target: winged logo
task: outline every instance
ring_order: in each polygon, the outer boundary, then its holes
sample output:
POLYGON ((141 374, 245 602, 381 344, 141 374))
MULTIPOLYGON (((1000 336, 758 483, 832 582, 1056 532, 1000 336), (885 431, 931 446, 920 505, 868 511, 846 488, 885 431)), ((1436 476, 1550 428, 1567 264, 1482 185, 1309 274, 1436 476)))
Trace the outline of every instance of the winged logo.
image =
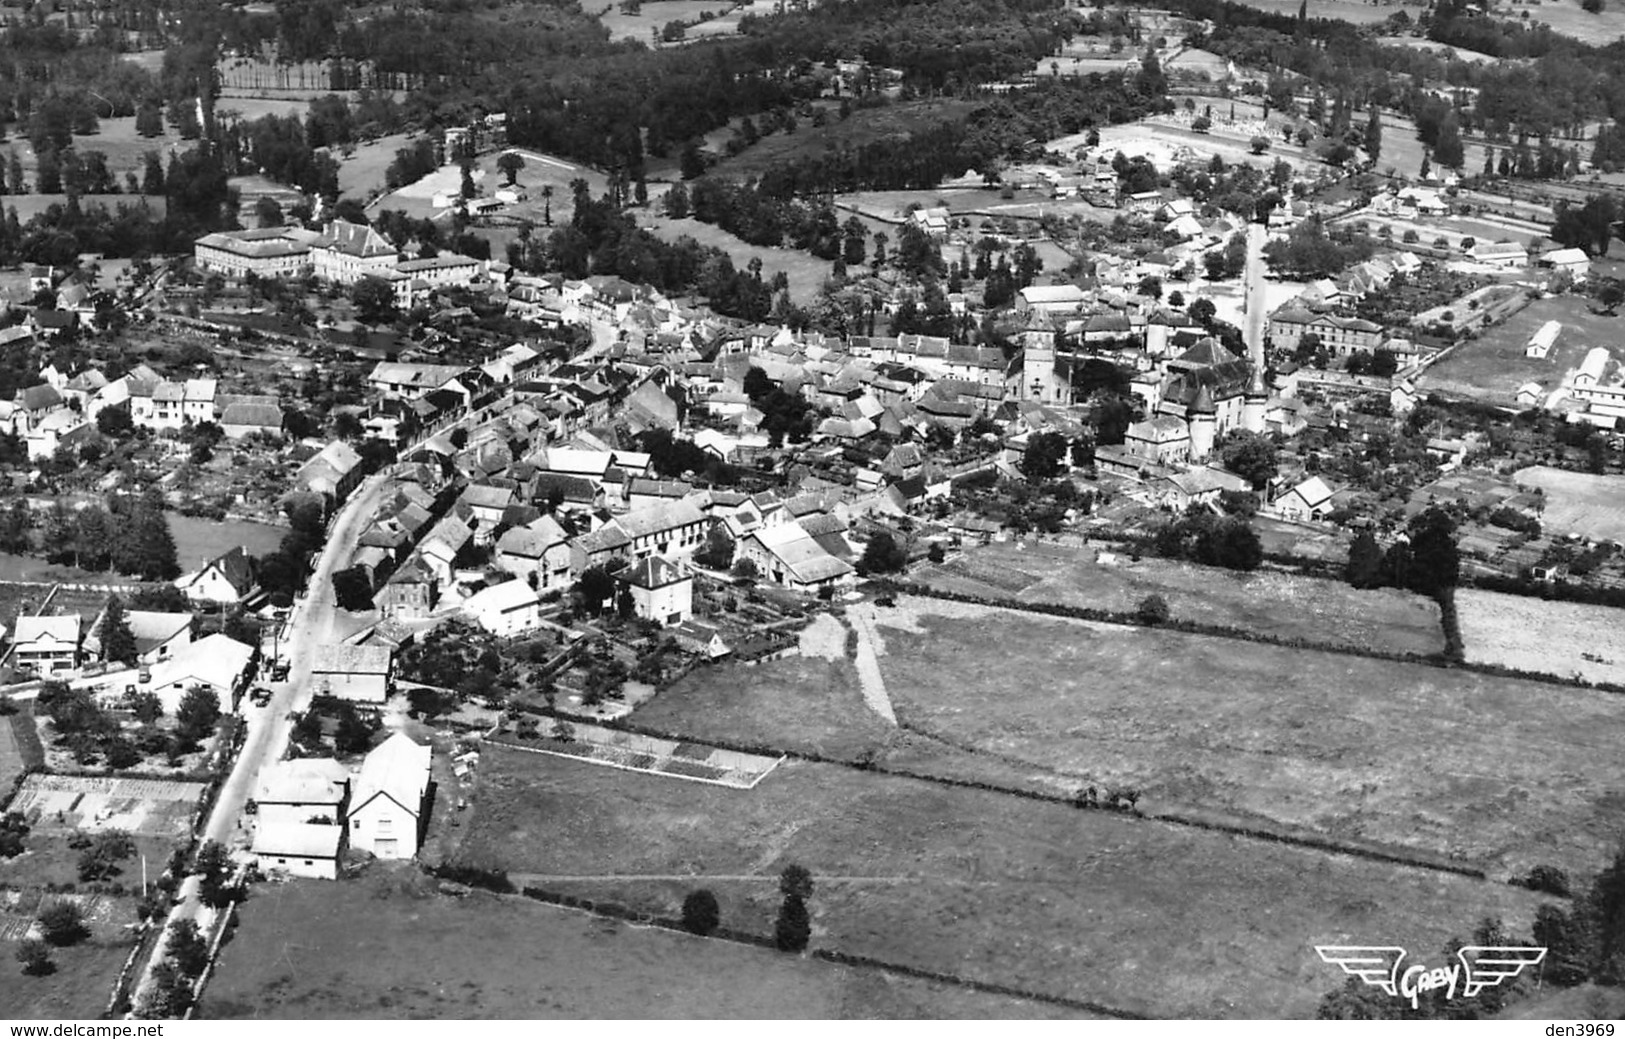
POLYGON ((1399 967, 1407 952, 1401 947, 1367 946, 1315 946, 1316 950, 1324 962, 1339 966, 1345 973, 1358 978, 1364 983, 1380 989, 1390 996, 1398 996, 1399 967))
POLYGON ((1546 947, 1490 946, 1464 946, 1456 953, 1464 968, 1463 997, 1470 998, 1477 995, 1482 989, 1495 986, 1519 976, 1525 968, 1542 963, 1548 951, 1546 947))
POLYGON ((1459 990, 1463 998, 1472 998, 1484 990, 1516 978, 1527 968, 1542 963, 1548 951, 1544 946, 1462 946, 1456 953, 1460 965, 1430 969, 1420 964, 1401 970, 1407 950, 1396 946, 1315 946, 1316 952, 1324 962, 1339 966, 1345 973, 1394 997, 1408 999, 1415 1010, 1421 994, 1443 989, 1447 999, 1454 998, 1459 990))

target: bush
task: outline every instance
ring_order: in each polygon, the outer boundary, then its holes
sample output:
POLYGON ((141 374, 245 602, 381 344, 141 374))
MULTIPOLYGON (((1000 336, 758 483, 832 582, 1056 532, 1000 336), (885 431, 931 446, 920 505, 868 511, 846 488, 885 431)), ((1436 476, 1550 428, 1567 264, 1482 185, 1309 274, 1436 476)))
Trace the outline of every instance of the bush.
POLYGON ((1164 623, 1169 620, 1171 613, 1169 605, 1165 598, 1158 594, 1150 594, 1141 600, 1136 609, 1136 616, 1144 623, 1148 625, 1155 625, 1164 623))
POLYGON ((1562 869, 1547 865, 1534 866, 1522 881, 1522 885, 1532 890, 1560 897, 1570 897, 1571 889, 1568 877, 1562 869))
POLYGON ((48 946, 40 940, 30 938, 21 942, 16 952, 16 958, 23 964, 23 972, 31 976, 44 976, 55 972, 55 965, 48 946))
POLYGON ((708 890, 701 889, 692 892, 685 898, 682 908, 682 924, 685 929, 696 935, 707 936, 714 932, 720 923, 720 912, 717 900, 713 893, 708 890))
POLYGON ((777 949, 787 952, 801 952, 806 949, 811 937, 810 918, 804 900, 794 895, 788 895, 784 898, 775 926, 774 939, 777 949))
POLYGON ((62 947, 74 945, 88 937, 90 932, 84 921, 83 912, 77 903, 63 900, 54 902, 39 913, 38 920, 45 941, 53 946, 62 947))

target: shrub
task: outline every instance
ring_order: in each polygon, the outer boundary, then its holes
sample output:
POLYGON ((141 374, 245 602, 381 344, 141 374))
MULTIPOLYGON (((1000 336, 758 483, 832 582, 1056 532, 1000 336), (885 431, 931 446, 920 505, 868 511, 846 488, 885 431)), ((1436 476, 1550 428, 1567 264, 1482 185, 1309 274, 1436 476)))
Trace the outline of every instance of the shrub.
POLYGON ((76 902, 63 900, 54 902, 40 912, 38 919, 44 940, 53 946, 62 947, 74 945, 88 937, 90 932, 84 921, 83 912, 76 902))
POLYGON ((1547 865, 1534 866, 1523 880, 1522 885, 1530 889, 1560 897, 1567 897, 1572 893, 1568 877, 1562 869, 1547 865))
POLYGON ((692 892, 685 898, 682 908, 682 923, 684 928, 694 934, 704 936, 714 933, 720 922, 720 912, 717 900, 713 893, 708 890, 701 889, 692 892))
POLYGON ((1167 622, 1171 615, 1169 604, 1164 597, 1158 594, 1150 594, 1143 598, 1139 603, 1136 609, 1136 616, 1144 623, 1148 625, 1155 625, 1167 622))
POLYGON ((787 952, 801 952, 806 949, 811 937, 810 918, 804 900, 794 895, 787 895, 783 900, 775 926, 774 939, 777 949, 787 952))
POLYGON ((40 940, 30 938, 20 942, 15 956, 23 964, 23 972, 31 976, 45 976, 54 972, 55 966, 48 946, 40 940))

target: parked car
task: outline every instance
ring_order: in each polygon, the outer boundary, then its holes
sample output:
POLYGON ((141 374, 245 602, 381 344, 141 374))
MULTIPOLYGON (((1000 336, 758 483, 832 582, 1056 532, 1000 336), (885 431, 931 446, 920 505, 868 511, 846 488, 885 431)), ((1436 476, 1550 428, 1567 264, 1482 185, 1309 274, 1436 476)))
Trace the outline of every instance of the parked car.
POLYGON ((279 662, 272 668, 271 677, 271 681, 286 681, 291 670, 291 665, 286 662, 279 662))

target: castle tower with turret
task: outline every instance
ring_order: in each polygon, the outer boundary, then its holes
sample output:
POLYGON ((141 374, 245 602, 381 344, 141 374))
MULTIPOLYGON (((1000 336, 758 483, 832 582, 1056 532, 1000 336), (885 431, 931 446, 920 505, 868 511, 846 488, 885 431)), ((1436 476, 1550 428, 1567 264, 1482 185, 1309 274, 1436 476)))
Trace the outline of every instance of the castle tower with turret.
POLYGON ((1251 370, 1243 405, 1241 427, 1249 432, 1264 433, 1268 393, 1264 379, 1265 366, 1264 339, 1267 304, 1265 289, 1263 248, 1267 237, 1267 228, 1263 223, 1248 224, 1246 231, 1247 250, 1244 283, 1244 341, 1251 370))
POLYGON ((1186 416, 1189 427, 1190 449, 1190 462, 1195 463, 1205 462, 1211 457, 1216 439, 1217 411, 1212 395, 1207 386, 1202 385, 1195 399, 1189 407, 1186 416))

